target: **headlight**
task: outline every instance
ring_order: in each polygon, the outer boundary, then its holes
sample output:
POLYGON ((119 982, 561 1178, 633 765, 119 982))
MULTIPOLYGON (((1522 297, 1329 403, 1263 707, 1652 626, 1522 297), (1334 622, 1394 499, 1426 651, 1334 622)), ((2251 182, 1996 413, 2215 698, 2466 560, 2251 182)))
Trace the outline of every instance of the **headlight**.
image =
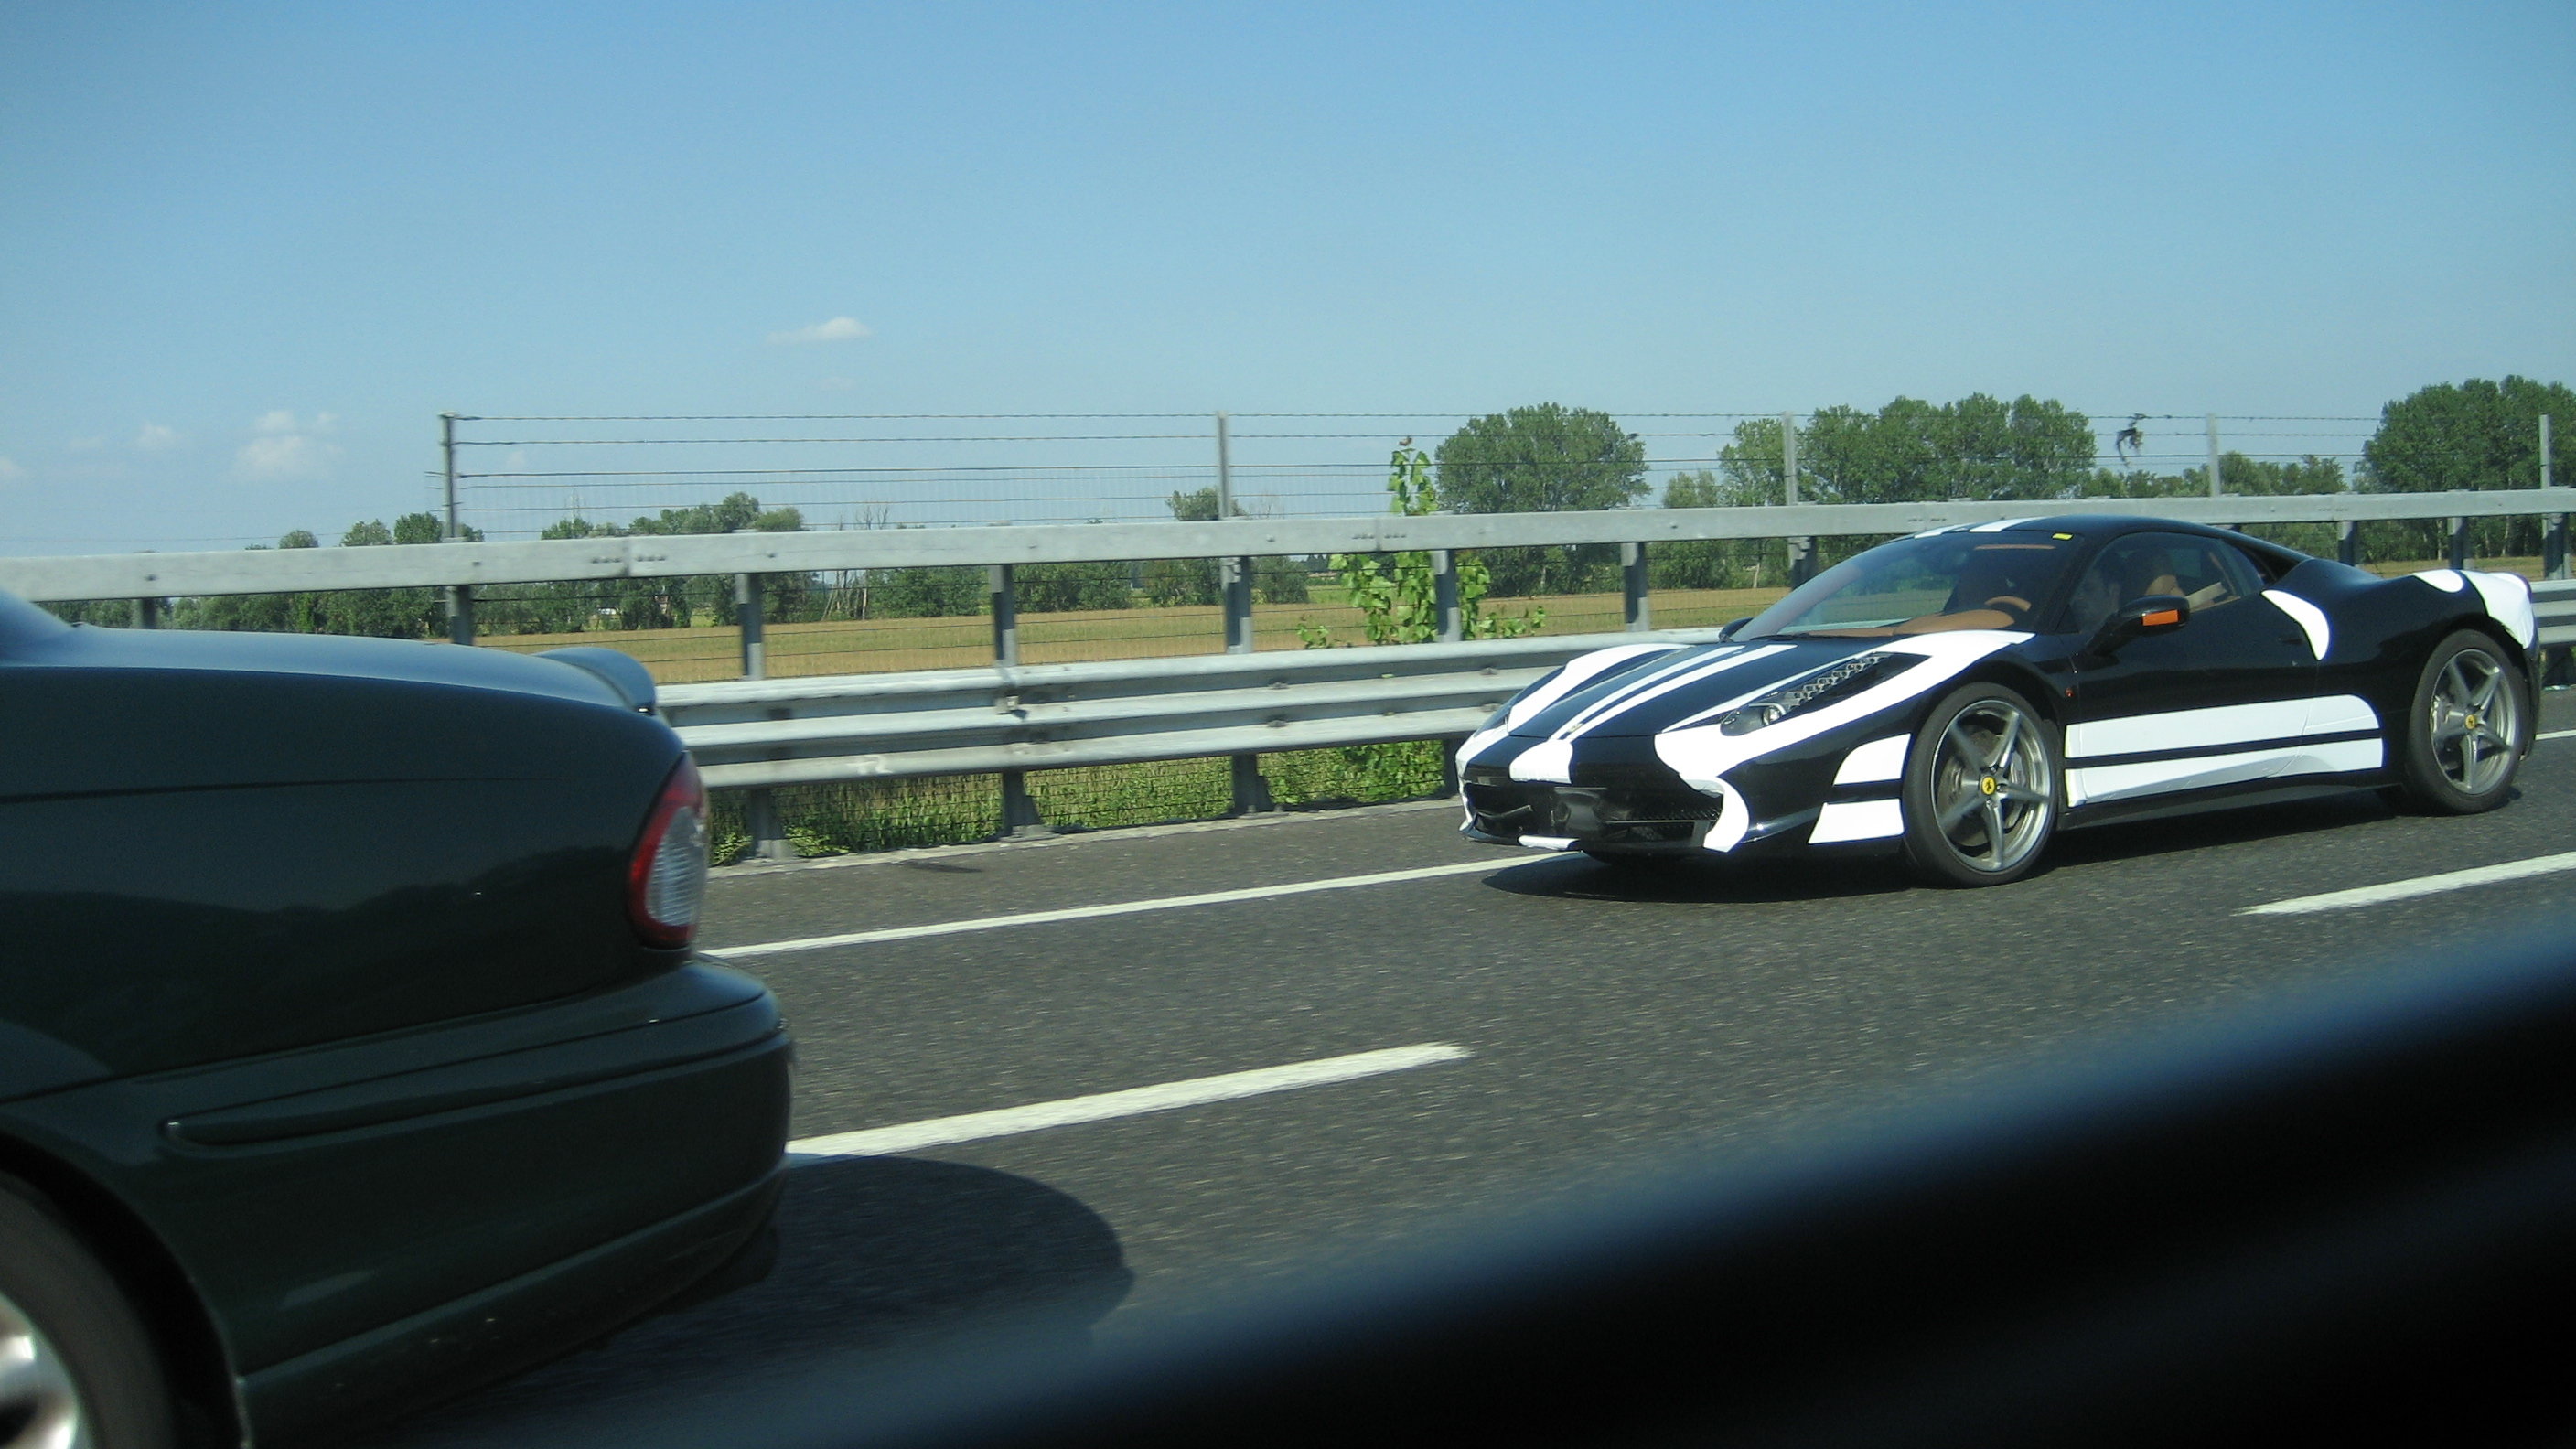
POLYGON ((1742 735, 1776 723, 1828 697, 1872 684, 1921 662, 1921 656, 1872 651, 1843 661, 1751 701, 1721 717, 1718 722, 1725 735, 1742 735))

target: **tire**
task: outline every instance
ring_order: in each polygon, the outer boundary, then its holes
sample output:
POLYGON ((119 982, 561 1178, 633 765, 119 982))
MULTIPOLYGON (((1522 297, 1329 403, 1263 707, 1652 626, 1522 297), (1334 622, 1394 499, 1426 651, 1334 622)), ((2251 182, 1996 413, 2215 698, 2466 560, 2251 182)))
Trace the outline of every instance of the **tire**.
POLYGON ((0 1175, 0 1449, 25 1449, 61 1442, 93 1449, 172 1449, 173 1429, 170 1398, 151 1338, 114 1279, 31 1190, 17 1180, 0 1175))
POLYGON ((2463 629, 2446 637, 2429 655, 2410 703, 2399 766, 2399 787, 2406 805, 2427 814, 2474 814, 2495 808, 2508 800, 2522 754, 2530 747, 2534 713, 2525 675, 2511 661, 2503 647, 2483 633, 2463 629))
POLYGON ((2002 685, 1976 682, 1950 692, 1933 707, 1911 745, 1900 792, 1905 820, 1904 853, 1910 869, 1933 884, 1971 887, 2005 884, 2030 872, 2044 851, 2062 814, 2062 757, 2055 727, 2022 695, 2002 685))

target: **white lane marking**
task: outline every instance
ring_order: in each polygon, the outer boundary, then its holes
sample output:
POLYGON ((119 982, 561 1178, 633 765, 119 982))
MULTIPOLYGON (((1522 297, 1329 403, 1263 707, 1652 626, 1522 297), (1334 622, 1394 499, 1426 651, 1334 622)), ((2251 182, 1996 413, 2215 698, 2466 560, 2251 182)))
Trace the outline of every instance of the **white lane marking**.
POLYGON ((2576 729, 2571 729, 2540 733, 2534 738, 2538 741, 2545 741, 2572 737, 2576 737, 2576 729))
POLYGON ((2576 869, 2576 852, 2567 852, 2489 866, 2472 868, 2329 893, 2288 899, 2243 909, 2238 914, 2301 914, 2343 909, 2442 893, 2487 884, 2516 880, 2576 869))
POLYGON ((718 957, 748 957, 926 937, 1251 900, 1494 871, 1532 863, 1523 859, 1471 862, 1137 901, 1048 910, 743 945, 705 947, 718 957))
POLYGON ((791 1157, 824 1158, 890 1154, 1176 1109, 1353 1080, 1470 1058, 1472 1052, 1450 1043, 1425 1043, 1000 1109, 790 1141, 786 1146, 791 1157))

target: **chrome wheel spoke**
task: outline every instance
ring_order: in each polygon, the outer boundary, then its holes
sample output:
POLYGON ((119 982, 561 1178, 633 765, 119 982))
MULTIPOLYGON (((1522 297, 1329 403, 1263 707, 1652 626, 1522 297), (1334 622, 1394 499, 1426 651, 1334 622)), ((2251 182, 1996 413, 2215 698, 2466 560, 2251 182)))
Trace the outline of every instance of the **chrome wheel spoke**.
POLYGON ((1962 729, 1965 716, 1959 718, 1953 719, 1945 731, 1944 746, 1954 750, 1959 759, 1963 774, 1971 763, 1981 761, 1983 756, 1974 739, 1962 729))
POLYGON ((1939 808, 1937 817, 1944 835, 1953 834, 1962 822, 1980 806, 1981 796, 1974 791, 1963 791, 1953 800, 1939 808))
POLYGON ((1999 783, 1999 794, 2010 800, 2035 807, 2043 806, 2048 803, 2048 797, 2039 791, 2017 782, 1999 783))
POLYGON ((2004 850, 2007 838, 2000 805, 1993 796, 1980 798, 1987 836, 1985 855, 1990 866, 2000 869, 2005 865, 2004 850))
POLYGON ((2499 670, 2490 673, 2468 703, 2471 710, 2483 713, 2492 709, 2504 682, 2504 674, 2499 670))

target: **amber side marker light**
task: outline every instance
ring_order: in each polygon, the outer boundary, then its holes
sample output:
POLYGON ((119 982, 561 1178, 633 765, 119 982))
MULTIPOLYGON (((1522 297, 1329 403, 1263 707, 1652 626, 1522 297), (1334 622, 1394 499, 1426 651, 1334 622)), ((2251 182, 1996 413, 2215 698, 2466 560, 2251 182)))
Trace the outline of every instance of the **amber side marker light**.
POLYGON ((694 761, 684 755, 669 775, 637 841, 629 863, 628 908, 631 924, 644 945, 665 949, 685 948, 693 939, 704 894, 708 868, 707 797, 694 761))
POLYGON ((2149 627, 2157 627, 2178 624, 2181 616, 2178 610, 2164 610, 2148 613, 2142 616, 2141 623, 2149 627))

